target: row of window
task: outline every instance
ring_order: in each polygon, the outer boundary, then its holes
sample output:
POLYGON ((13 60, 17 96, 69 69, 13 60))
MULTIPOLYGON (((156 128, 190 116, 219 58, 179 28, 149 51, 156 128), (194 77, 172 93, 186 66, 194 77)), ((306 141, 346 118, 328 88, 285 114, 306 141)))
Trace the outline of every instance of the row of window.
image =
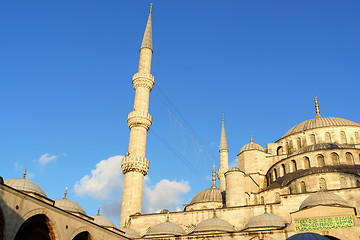
MULTIPOLYGON (((296 189, 296 186, 290 187, 289 186, 289 190, 290 194, 298 192, 300 193, 304 193, 307 192, 307 184, 304 182, 306 181, 301 181, 298 189, 296 189)), ((339 181, 340 185, 340 188, 346 188, 351 187, 351 182, 350 184, 349 180, 344 177, 340 177, 339 181)), ((319 190, 327 190, 327 186, 326 181, 324 178, 320 178, 319 183, 319 190)), ((356 187, 360 187, 360 180, 356 180, 356 187)))
MULTIPOLYGON (((325 143, 333 143, 332 137, 331 133, 325 131, 324 135, 324 139, 322 142, 319 135, 317 139, 316 134, 311 134, 308 139, 309 141, 308 143, 306 136, 302 138, 298 137, 295 144, 294 145, 293 140, 291 140, 285 143, 285 147, 281 146, 280 145, 277 149, 277 155, 288 154, 290 154, 296 150, 306 146, 311 145, 318 143, 324 142, 325 143)), ((340 134, 340 139, 339 143, 342 144, 352 143, 348 141, 345 131, 341 131, 340 134)), ((355 142, 352 142, 355 144, 360 144, 360 133, 356 131, 355 130, 354 135, 355 142)))

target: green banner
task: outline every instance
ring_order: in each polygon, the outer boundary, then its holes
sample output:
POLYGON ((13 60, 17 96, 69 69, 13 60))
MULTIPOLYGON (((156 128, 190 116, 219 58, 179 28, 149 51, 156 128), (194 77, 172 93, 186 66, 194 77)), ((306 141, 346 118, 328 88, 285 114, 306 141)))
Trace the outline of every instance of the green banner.
POLYGON ((337 229, 350 228, 354 227, 353 219, 352 216, 341 216, 337 217, 317 218, 312 219, 296 220, 295 221, 295 230, 300 232, 305 231, 321 230, 332 229, 337 229))

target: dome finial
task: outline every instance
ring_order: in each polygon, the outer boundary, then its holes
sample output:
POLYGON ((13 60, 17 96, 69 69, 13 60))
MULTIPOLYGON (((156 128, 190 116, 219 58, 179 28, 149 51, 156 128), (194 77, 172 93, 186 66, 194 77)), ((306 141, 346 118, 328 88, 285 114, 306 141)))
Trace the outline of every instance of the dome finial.
POLYGON ((215 164, 213 164, 212 179, 213 183, 212 188, 217 188, 216 185, 216 177, 215 164))
POLYGON ((250 143, 253 143, 253 138, 251 134, 250 143))
POLYGON ((27 167, 25 167, 25 170, 23 175, 23 179, 27 178, 26 177, 27 171, 27 167))
POLYGON ((150 5, 150 9, 149 13, 151 14, 152 12, 152 2, 150 5))
POLYGON ((317 99, 317 95, 315 98, 314 96, 315 101, 316 115, 317 113, 316 118, 317 118, 321 117, 318 103, 317 99))
POLYGON ((64 195, 64 199, 68 198, 67 197, 67 191, 68 187, 66 187, 64 195))
POLYGON ((99 204, 98 211, 97 215, 100 215, 100 206, 99 204))

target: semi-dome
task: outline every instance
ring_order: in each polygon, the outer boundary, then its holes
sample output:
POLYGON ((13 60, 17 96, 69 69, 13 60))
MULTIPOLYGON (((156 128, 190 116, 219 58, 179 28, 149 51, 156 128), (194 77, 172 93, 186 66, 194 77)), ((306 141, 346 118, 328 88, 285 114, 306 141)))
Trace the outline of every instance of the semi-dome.
POLYGON ((274 214, 265 213, 254 217, 250 219, 248 223, 246 224, 245 229, 254 228, 281 228, 286 226, 286 221, 281 217, 274 214))
POLYGON ((132 239, 133 238, 139 238, 141 237, 139 233, 134 230, 130 228, 124 227, 122 227, 118 229, 122 230, 121 231, 125 232, 125 236, 132 239))
POLYGON ((326 191, 320 191, 312 194, 303 201, 299 208, 299 210, 320 205, 337 206, 345 206, 350 207, 350 205, 341 197, 333 193, 326 191))
POLYGON ((193 204, 197 203, 212 202, 222 202, 222 196, 221 191, 219 188, 215 187, 211 187, 202 191, 195 195, 195 197, 191 200, 190 205, 193 204))
POLYGON ((193 232, 198 232, 215 231, 230 232, 234 232, 235 230, 235 228, 228 222, 222 219, 214 217, 214 218, 207 219, 199 223, 195 228, 193 232))
POLYGON ((316 233, 298 233, 300 234, 296 234, 286 239, 289 240, 328 240, 330 239, 326 237, 316 233))
POLYGON ((75 202, 71 200, 67 199, 67 188, 66 188, 64 196, 64 198, 60 199, 56 199, 55 202, 55 206, 69 212, 75 213, 79 213, 85 215, 86 215, 86 213, 84 209, 78 204, 75 202))
POLYGON ((325 127, 342 126, 353 126, 360 127, 360 124, 354 122, 346 119, 334 117, 316 117, 316 118, 305 121, 298 124, 289 130, 282 138, 284 138, 293 134, 302 132, 308 130, 312 129, 325 127))
POLYGON ((177 236, 181 235, 185 235, 186 233, 180 226, 174 223, 168 221, 166 222, 160 223, 151 227, 145 235, 173 235, 177 236))
POLYGON ((5 184, 17 190, 26 192, 33 193, 40 195, 44 197, 47 197, 45 193, 40 186, 35 183, 32 181, 25 178, 25 175, 24 178, 15 178, 9 179, 4 181, 5 184))
POLYGON ((257 150, 265 152, 264 148, 258 144, 257 144, 253 142, 252 135, 251 138, 250 143, 249 143, 245 145, 241 148, 240 153, 245 152, 243 151, 257 150))

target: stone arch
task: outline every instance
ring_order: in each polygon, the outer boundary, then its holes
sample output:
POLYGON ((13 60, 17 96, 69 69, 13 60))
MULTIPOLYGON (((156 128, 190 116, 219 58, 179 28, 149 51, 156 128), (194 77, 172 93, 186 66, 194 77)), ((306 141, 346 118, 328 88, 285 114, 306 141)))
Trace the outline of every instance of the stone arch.
POLYGON ((346 164, 349 165, 354 165, 354 160, 353 156, 350 152, 346 152, 345 154, 346 164))
POLYGON ((281 146, 280 145, 277 149, 277 154, 278 156, 283 154, 283 147, 281 146))
POLYGON ((327 190, 327 186, 326 181, 324 178, 320 178, 319 183, 319 190, 327 190))
POLYGON ((84 226, 77 229, 72 233, 69 239, 72 240, 94 240, 94 239, 91 234, 89 230, 89 228, 84 226))
POLYGON ((300 192, 302 193, 306 193, 306 183, 303 181, 301 181, 300 186, 300 192))
POLYGON ((291 162, 290 166, 291 166, 290 170, 291 168, 291 172, 293 172, 297 171, 297 165, 295 160, 291 160, 290 164, 291 162))
POLYGON ((305 158, 304 156, 302 160, 303 162, 303 169, 309 169, 310 167, 310 162, 309 158, 305 156, 305 158))
POLYGON ((340 162, 339 157, 337 153, 334 152, 330 154, 331 159, 332 163, 332 165, 340 165, 340 162))
POLYGON ((327 143, 331 143, 331 134, 329 132, 325 132, 325 142, 327 143))
POLYGON ((324 156, 320 154, 316 156, 317 164, 318 167, 324 167, 325 165, 324 156))
POLYGON ((355 134, 355 144, 360 144, 360 136, 359 132, 355 131, 354 136, 355 134))
POLYGON ((50 222, 50 219, 44 214, 37 214, 24 221, 24 222, 18 230, 14 239, 17 240, 56 240, 54 231, 53 226, 50 222))
POLYGON ((340 134, 340 138, 341 144, 347 144, 347 140, 346 135, 344 131, 341 131, 340 134))
POLYGON ((0 240, 3 240, 5 236, 5 219, 3 211, 1 205, 0 208, 0 240))
POLYGON ((282 176, 284 176, 287 172, 286 173, 286 168, 285 164, 281 164, 282 176))
POLYGON ((344 177, 340 177, 340 188, 345 188, 349 187, 348 184, 348 182, 346 178, 344 177))
POLYGON ((310 145, 316 144, 316 139, 315 134, 311 134, 310 137, 310 145))
POLYGON ((52 216, 48 213, 46 209, 42 208, 37 208, 39 209, 34 209, 30 211, 23 215, 19 221, 15 224, 13 226, 9 231, 9 239, 15 239, 15 236, 18 232, 21 226, 29 219, 34 216, 39 215, 45 215, 47 220, 47 222, 46 223, 54 236, 54 239, 61 239, 61 231, 58 231, 59 228, 56 222, 52 216))

